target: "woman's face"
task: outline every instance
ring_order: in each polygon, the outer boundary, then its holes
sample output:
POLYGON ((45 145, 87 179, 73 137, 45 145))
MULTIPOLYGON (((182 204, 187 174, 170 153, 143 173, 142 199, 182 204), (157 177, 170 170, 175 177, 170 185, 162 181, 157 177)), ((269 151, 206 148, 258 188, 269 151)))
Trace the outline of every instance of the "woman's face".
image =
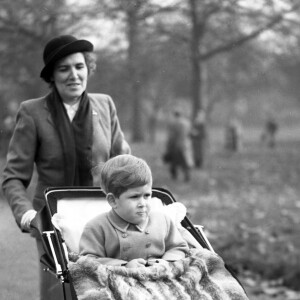
POLYGON ((71 104, 77 101, 85 90, 87 85, 88 70, 83 53, 74 53, 58 61, 54 67, 53 76, 54 85, 55 85, 63 101, 67 103, 71 104))

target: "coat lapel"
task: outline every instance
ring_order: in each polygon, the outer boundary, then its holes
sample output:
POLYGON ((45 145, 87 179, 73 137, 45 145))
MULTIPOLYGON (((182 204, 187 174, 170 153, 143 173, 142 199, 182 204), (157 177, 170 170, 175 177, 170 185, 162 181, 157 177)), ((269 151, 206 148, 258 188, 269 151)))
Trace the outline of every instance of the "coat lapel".
MULTIPOLYGON (((55 126, 53 125, 55 125, 48 106, 47 103, 47 101, 44 102, 44 107, 47 113, 47 120, 54 128, 55 126)), ((48 95, 45 97, 47 100, 48 95)))

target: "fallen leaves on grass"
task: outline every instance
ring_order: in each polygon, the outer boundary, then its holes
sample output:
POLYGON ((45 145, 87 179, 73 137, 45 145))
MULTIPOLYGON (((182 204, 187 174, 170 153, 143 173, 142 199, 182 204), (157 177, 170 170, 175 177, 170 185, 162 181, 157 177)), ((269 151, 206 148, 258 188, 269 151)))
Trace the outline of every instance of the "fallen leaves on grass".
POLYGON ((251 272, 246 272, 240 279, 243 285, 248 292, 254 295, 264 295, 268 296, 273 299, 298 300, 300 299, 300 292, 287 288, 284 284, 284 279, 280 278, 276 280, 265 280, 262 278, 257 276, 257 274, 251 274, 251 272))

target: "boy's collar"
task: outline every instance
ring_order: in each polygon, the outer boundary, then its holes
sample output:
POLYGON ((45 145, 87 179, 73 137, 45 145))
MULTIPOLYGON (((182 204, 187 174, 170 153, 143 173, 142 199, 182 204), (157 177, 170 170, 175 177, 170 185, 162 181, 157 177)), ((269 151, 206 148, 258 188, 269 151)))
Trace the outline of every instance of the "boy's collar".
POLYGON ((138 230, 142 232, 146 229, 147 225, 142 228, 138 225, 136 225, 129 223, 123 219, 112 209, 108 212, 108 219, 113 226, 117 229, 123 233, 127 233, 126 232, 131 224, 132 225, 135 226, 138 230))

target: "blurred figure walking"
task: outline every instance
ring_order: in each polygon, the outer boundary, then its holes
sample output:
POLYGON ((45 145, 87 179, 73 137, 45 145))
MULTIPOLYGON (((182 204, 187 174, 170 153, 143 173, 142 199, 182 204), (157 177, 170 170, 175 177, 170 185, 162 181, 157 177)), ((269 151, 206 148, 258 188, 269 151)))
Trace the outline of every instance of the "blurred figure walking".
POLYGON ((184 178, 186 182, 190 180, 190 170, 193 164, 192 152, 190 140, 191 127, 189 122, 182 114, 177 108, 173 113, 173 117, 169 124, 168 129, 168 134, 166 147, 166 151, 163 158, 165 162, 169 164, 169 168, 170 174, 173 179, 177 179, 179 169, 183 172, 184 178))
POLYGON ((273 148, 276 146, 276 135, 278 131, 278 124, 274 117, 271 116, 266 120, 265 125, 261 138, 262 142, 268 146, 266 147, 273 148))
POLYGON ((234 152, 238 152, 242 150, 242 144, 243 146, 242 140, 243 132, 241 123, 236 119, 231 119, 228 123, 225 129, 225 150, 234 153, 234 152))
POLYGON ((202 168, 204 159, 205 152, 206 132, 205 121, 206 117, 205 116, 205 112, 201 109, 197 114, 192 126, 191 135, 193 150, 194 163, 196 168, 202 168))

